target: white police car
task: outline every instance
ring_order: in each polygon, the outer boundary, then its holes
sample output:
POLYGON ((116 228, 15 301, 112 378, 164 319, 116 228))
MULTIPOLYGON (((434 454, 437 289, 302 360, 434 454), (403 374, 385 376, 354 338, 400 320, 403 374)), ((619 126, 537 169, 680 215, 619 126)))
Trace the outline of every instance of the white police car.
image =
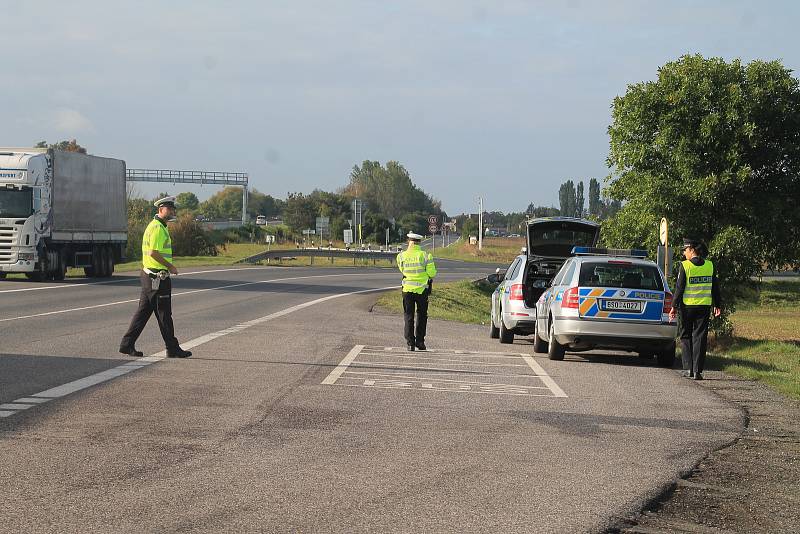
POLYGON ((547 352, 550 359, 562 360, 566 350, 575 351, 606 349, 636 352, 642 357, 650 358, 656 356, 660 366, 671 367, 675 357, 675 339, 677 332, 677 323, 669 319, 668 313, 672 304, 672 294, 661 271, 654 262, 647 260, 645 251, 604 249, 576 246, 573 250, 574 257, 567 260, 537 302, 534 347, 535 352, 547 352))

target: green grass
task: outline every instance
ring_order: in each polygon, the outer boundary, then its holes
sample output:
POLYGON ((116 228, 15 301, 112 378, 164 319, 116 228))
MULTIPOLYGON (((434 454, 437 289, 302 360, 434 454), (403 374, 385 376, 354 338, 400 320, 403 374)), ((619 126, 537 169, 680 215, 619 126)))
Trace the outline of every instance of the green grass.
POLYGON ((456 243, 446 248, 437 248, 434 254, 435 258, 452 259, 475 262, 510 264, 516 256, 520 254, 520 249, 526 245, 524 238, 485 238, 483 242, 482 250, 478 250, 478 245, 471 245, 467 242, 460 240, 456 243))
MULTIPOLYGON (((482 324, 488 324, 491 304, 491 297, 494 287, 486 283, 478 284, 468 280, 435 284, 429 302, 428 317, 433 318, 467 323, 482 324)), ((397 313, 402 313, 402 293, 398 290, 382 294, 378 300, 377 305, 397 313)))

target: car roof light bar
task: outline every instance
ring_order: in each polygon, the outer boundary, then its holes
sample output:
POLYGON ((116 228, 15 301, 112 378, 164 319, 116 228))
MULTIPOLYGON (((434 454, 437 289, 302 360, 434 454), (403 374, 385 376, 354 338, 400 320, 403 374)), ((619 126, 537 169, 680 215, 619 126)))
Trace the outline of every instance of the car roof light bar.
POLYGON ((648 254, 646 250, 638 249, 621 249, 605 248, 591 247, 575 246, 572 250, 572 255, 595 255, 623 257, 646 258, 648 254))

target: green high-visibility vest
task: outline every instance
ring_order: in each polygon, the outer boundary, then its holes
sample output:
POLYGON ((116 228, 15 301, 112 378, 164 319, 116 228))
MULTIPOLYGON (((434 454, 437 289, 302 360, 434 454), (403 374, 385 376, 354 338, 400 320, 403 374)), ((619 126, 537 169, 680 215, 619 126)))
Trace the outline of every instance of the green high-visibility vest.
POLYGON ((144 233, 142 243, 142 262, 145 269, 165 270, 165 266, 150 256, 150 251, 154 250, 159 252, 168 262, 172 263, 172 245, 170 236, 167 227, 158 220, 154 218, 147 227, 144 233))
POLYGON ((397 255, 397 265, 404 277, 402 284, 402 292, 423 293, 427 287, 428 281, 436 276, 437 271, 431 254, 422 250, 420 246, 415 245, 397 255))
POLYGON ((712 306, 712 283, 714 271, 713 263, 709 260, 705 260, 704 264, 699 266, 695 265, 690 260, 684 260, 682 263, 686 276, 686 286, 683 295, 683 304, 691 306, 697 306, 701 305, 708 306, 712 306))

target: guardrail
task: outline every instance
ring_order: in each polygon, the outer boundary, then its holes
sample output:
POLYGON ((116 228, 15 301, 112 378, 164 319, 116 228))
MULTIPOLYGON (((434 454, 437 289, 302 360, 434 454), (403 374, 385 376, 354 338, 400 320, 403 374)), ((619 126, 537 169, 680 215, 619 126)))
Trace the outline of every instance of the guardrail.
POLYGON ((372 259, 374 265, 379 260, 388 261, 391 265, 395 260, 398 252, 394 251, 345 250, 340 249, 308 248, 295 249, 273 250, 263 252, 243 259, 235 263, 258 263, 262 261, 270 262, 274 259, 279 263, 287 259, 295 259, 298 257, 310 257, 312 266, 315 258, 328 259, 333 263, 334 258, 352 258, 355 266, 358 259, 372 259))

